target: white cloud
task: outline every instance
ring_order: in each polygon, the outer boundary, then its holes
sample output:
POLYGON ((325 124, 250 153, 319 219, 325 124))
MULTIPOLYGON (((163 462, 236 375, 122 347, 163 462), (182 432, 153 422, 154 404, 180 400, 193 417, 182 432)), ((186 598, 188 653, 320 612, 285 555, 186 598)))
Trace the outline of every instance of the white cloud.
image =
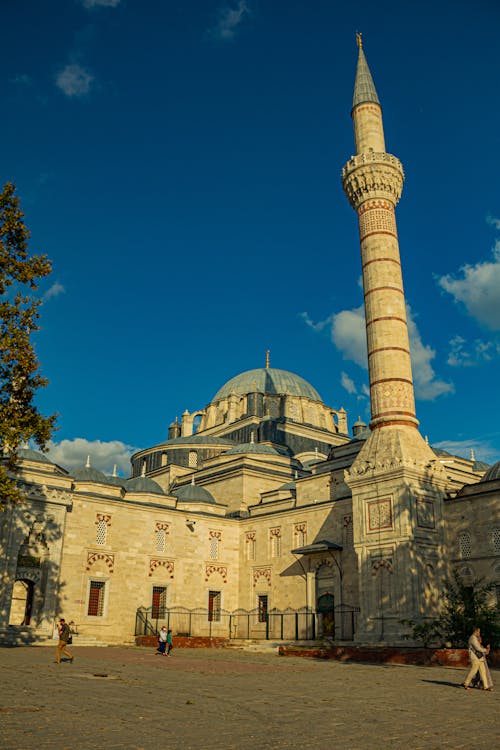
POLYGON ((353 394, 357 393, 357 389, 355 384, 353 380, 345 372, 341 372, 341 384, 348 393, 353 394))
POLYGON ((353 361, 361 367, 367 369, 367 351, 365 325, 364 307, 363 306, 350 310, 345 310, 331 316, 331 338, 336 347, 341 351, 345 359, 353 361))
POLYGON ((453 384, 436 379, 434 370, 431 364, 431 360, 434 359, 436 352, 429 345, 424 345, 412 314, 411 308, 407 304, 407 318, 413 377, 416 397, 422 400, 432 400, 441 395, 454 392, 454 388, 453 384))
POLYGON ((83 7, 87 8, 100 7, 116 7, 120 4, 121 0, 83 0, 83 7))
POLYGON ((461 367, 477 366, 484 363, 492 360, 500 355, 500 342, 490 341, 485 341, 477 339, 469 343, 461 336, 457 334, 450 342, 450 350, 447 361, 450 366, 461 367))
MULTIPOLYGON (((453 296, 455 302, 462 303, 470 316, 480 323, 495 331, 500 329, 500 239, 495 244, 492 253, 492 260, 480 262, 475 265, 465 265, 460 268, 458 277, 448 274, 438 278, 438 284, 447 292, 453 296)), ((500 227, 500 221, 491 218, 490 223, 500 227)))
MULTIPOLYGON (((341 311, 318 323, 314 323, 307 313, 302 313, 301 317, 314 331, 320 331, 329 323, 332 342, 342 354, 345 360, 352 361, 362 368, 367 369, 367 353, 364 306, 353 309, 341 311)), ((435 351, 429 346, 424 345, 412 314, 411 308, 407 305, 407 319, 410 344, 413 377, 416 397, 422 400, 432 400, 438 396, 455 391, 453 385, 437 379, 431 361, 435 356, 435 351)))
POLYGON ((225 6, 219 9, 217 13, 218 18, 216 24, 210 31, 211 35, 221 40, 230 40, 234 38, 238 29, 241 25, 251 14, 250 8, 246 0, 239 0, 236 6, 225 6))
POLYGON ((66 65, 59 73, 56 78, 56 84, 61 91, 68 97, 79 97, 84 96, 90 92, 91 85, 94 78, 84 67, 75 63, 66 65))
POLYGON ((43 295, 43 302, 58 296, 66 291, 63 285, 56 281, 43 295))
POLYGON ((71 440, 66 439, 59 442, 51 441, 49 445, 48 455, 51 460, 69 471, 85 466, 87 458, 89 455, 91 466, 102 471, 110 476, 116 463, 118 473, 126 477, 130 476, 130 456, 139 449, 119 441, 112 441, 106 442, 98 440, 90 441, 83 438, 76 438, 71 440))
POLYGON ((494 226, 496 229, 500 230, 500 219, 498 219, 490 215, 488 215, 486 219, 487 223, 492 226, 494 226))
POLYGON ((443 441, 432 443, 432 447, 447 451, 451 454, 469 459, 471 458, 471 451, 473 451, 476 460, 488 463, 495 463, 498 459, 498 452, 491 444, 484 440, 475 438, 461 441, 443 441))

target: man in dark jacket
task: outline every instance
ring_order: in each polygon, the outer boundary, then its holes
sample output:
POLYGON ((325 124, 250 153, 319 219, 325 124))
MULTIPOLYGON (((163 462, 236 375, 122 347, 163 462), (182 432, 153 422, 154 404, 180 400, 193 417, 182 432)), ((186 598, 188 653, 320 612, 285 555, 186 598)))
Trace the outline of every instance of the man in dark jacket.
POLYGON ((67 646, 71 636, 69 627, 64 618, 61 618, 58 628, 59 640, 56 653, 56 663, 59 665, 62 653, 63 654, 70 658, 69 659, 70 663, 72 663, 75 657, 68 651, 67 646))

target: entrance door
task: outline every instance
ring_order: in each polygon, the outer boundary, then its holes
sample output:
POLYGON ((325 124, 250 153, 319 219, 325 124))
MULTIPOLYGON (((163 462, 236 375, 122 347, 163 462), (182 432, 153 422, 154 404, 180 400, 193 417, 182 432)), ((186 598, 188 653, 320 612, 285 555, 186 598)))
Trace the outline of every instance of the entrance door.
POLYGON ((317 594, 316 609, 321 618, 322 632, 324 636, 334 636, 335 631, 334 605, 335 601, 333 592, 334 590, 334 574, 331 568, 327 565, 323 565, 317 570, 316 581, 317 594))

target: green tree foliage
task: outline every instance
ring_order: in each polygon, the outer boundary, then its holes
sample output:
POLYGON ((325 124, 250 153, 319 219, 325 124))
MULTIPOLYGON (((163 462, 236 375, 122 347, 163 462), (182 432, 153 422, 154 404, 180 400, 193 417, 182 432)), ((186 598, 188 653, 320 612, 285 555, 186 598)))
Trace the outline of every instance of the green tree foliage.
POLYGON ((17 451, 22 444, 31 440, 43 450, 55 427, 55 416, 43 417, 33 402, 36 392, 47 384, 47 380, 40 375, 40 367, 31 339, 33 332, 38 330, 39 309, 41 302, 35 295, 40 279, 51 273, 51 263, 45 255, 30 255, 28 251, 29 232, 24 223, 24 216, 13 184, 8 182, 0 194, 0 444, 3 458, 0 467, 0 508, 7 502, 17 502, 21 497, 12 474, 15 470, 17 451))
POLYGON ((458 572, 454 571, 452 579, 446 582, 444 592, 441 615, 436 619, 429 622, 417 624, 409 620, 403 623, 411 628, 411 638, 421 642, 426 646, 433 644, 449 644, 453 647, 462 648, 467 646, 468 638, 477 626, 481 629, 482 640, 485 645, 490 644, 493 649, 500 647, 500 610, 499 605, 492 602, 492 593, 496 587, 495 583, 485 584, 483 579, 477 579, 471 583, 464 581, 458 572))

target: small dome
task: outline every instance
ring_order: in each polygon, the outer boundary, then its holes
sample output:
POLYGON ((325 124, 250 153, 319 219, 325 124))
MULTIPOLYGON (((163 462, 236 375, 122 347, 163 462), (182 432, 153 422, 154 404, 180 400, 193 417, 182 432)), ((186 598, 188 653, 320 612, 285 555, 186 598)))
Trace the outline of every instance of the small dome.
POLYGON ((321 397, 314 387, 301 377, 291 372, 274 368, 259 368, 244 372, 234 377, 219 389, 211 402, 216 402, 223 398, 227 398, 230 394, 245 395, 255 392, 267 394, 288 395, 308 398, 314 401, 322 402, 321 397))
POLYGON ((165 494, 165 492, 157 482, 145 476, 140 476, 126 480, 124 485, 127 492, 135 492, 159 494, 165 494))
POLYGON ((489 468, 479 482, 486 482, 494 480, 500 479, 500 461, 498 461, 489 468))
POLYGON ((184 485, 171 491, 170 494, 177 498, 179 502, 200 502, 204 503, 215 504, 216 502, 214 498, 209 491, 202 487, 195 484, 184 485))
POLYGON ((256 442, 250 442, 248 443, 244 443, 236 446, 227 451, 224 455, 228 455, 245 454, 249 453, 254 454, 284 455, 276 449, 268 445, 256 442))
POLYGON ((72 471, 72 476, 76 481, 87 482, 91 482, 103 484, 109 484, 108 477, 106 477, 104 473, 96 469, 89 466, 78 468, 72 471))
POLYGON ((52 461, 50 461, 48 457, 40 451, 36 451, 28 448, 22 448, 17 451, 18 457, 22 459, 34 462, 42 463, 47 464, 54 465, 52 461))

